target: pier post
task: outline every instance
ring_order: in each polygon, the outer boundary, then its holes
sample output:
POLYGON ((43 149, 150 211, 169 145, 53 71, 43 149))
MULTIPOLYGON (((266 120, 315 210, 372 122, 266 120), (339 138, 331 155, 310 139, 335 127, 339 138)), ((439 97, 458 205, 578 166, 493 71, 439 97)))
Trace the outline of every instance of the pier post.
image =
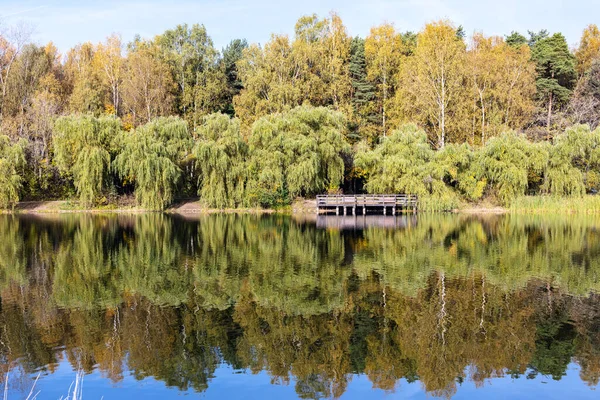
POLYGON ((343 206, 343 213, 345 217, 347 214, 347 207, 345 206, 343 206))
POLYGON ((386 210, 387 212, 386 207, 384 203, 383 210, 383 214, 385 217, 386 214, 386 210))
POLYGON ((336 206, 336 215, 339 215, 339 206, 336 206))
POLYGON ((396 208, 394 205, 392 208, 392 213, 395 217, 396 213, 396 208))

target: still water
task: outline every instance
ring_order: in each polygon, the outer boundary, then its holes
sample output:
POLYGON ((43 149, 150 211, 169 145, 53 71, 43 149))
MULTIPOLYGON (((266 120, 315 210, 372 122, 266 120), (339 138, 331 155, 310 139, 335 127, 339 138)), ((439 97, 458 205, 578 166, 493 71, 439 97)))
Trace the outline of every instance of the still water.
POLYGON ((511 398, 599 398, 600 359, 600 219, 564 217, 422 215, 397 217, 298 218, 285 216, 223 215, 185 217, 150 214, 134 216, 108 215, 0 216, 0 331, 1 383, 9 399, 26 398, 31 391, 39 399, 56 399, 72 394, 76 382, 86 399, 167 398, 191 397, 268 399, 307 398, 511 398))

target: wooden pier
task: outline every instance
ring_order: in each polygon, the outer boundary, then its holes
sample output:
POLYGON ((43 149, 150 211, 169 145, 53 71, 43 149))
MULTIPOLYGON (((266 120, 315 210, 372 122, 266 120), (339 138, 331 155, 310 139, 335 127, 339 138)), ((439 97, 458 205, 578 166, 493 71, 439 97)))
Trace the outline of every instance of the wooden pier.
POLYGON ((405 212, 409 211, 414 212, 417 210, 418 200, 417 196, 408 194, 378 195, 364 195, 318 195, 316 200, 318 213, 323 213, 334 212, 338 215, 359 215, 366 215, 368 212, 373 213, 381 213, 386 216, 389 211, 393 216, 400 212, 405 212))

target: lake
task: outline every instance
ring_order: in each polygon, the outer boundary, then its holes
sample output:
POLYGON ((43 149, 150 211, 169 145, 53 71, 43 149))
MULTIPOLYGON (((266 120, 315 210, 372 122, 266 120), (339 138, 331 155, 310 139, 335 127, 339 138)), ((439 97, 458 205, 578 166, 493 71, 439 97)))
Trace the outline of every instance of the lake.
POLYGON ((63 214, 42 216, 26 215, 0 215, 0 345, 2 384, 8 399, 24 399, 31 393, 39 399, 56 399, 81 391, 86 399, 169 398, 189 397, 266 399, 367 398, 565 398, 596 398, 600 374, 600 218, 497 215, 427 215, 332 217, 233 214, 183 217, 160 214, 124 215, 63 214))

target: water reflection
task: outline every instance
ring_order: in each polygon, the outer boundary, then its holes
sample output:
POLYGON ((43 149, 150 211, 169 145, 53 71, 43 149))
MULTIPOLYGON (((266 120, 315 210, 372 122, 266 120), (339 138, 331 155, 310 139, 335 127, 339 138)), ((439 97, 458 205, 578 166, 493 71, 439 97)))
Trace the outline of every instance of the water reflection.
POLYGON ((573 220, 506 216, 471 217, 450 215, 398 217, 348 228, 347 221, 300 220, 283 216, 217 215, 186 219, 157 214, 135 216, 109 216, 75 215, 48 217, 4 216, 0 220, 0 353, 3 377, 10 368, 29 374, 39 370, 52 372, 63 359, 87 372, 98 370, 114 383, 123 379, 125 368, 138 379, 153 377, 181 390, 205 391, 220 364, 253 372, 268 371, 273 383, 291 383, 301 398, 338 397, 344 393, 353 374, 365 374, 376 389, 400 390, 399 381, 419 381, 426 392, 450 398, 466 380, 482 386, 486 380, 504 376, 526 379, 542 374, 559 381, 572 361, 580 365, 580 380, 595 388, 600 378, 600 259, 599 221, 587 218, 573 220))

